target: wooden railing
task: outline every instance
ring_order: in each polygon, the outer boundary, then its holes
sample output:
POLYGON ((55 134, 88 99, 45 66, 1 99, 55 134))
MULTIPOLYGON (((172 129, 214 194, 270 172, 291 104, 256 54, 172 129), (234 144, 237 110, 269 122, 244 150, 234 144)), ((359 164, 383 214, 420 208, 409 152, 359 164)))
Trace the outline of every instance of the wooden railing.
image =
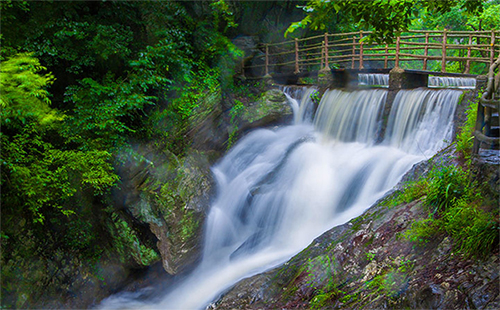
POLYGON ((492 132, 493 122, 493 117, 496 113, 497 123, 498 121, 498 114, 500 110, 500 72, 495 74, 495 70, 500 67, 500 55, 497 60, 491 65, 489 70, 487 86, 479 101, 474 135, 473 154, 478 154, 480 148, 483 144, 489 148, 498 148, 500 145, 500 139, 498 135, 498 127, 496 132, 492 132))
POLYGON ((500 31, 496 30, 488 31, 435 31, 409 31, 396 38, 395 42, 391 44, 368 44, 367 37, 371 32, 357 32, 321 35, 275 43, 269 43, 262 45, 260 49, 264 56, 260 63, 255 61, 249 65, 244 64, 243 68, 248 72, 252 72, 254 76, 261 76, 273 73, 295 73, 308 72, 333 67, 358 69, 399 67, 411 69, 448 72, 471 73, 471 71, 485 73, 500 52, 500 31))

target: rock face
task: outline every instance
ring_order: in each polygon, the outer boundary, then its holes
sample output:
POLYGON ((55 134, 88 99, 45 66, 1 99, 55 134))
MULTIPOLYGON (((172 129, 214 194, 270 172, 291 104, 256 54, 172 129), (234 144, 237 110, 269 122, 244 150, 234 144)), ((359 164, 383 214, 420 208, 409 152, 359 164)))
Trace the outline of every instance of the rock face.
POLYGON ((127 223, 134 231, 139 232, 138 240, 142 246, 130 247, 124 256, 133 258, 138 267, 150 265, 161 258, 164 269, 170 274, 176 274, 179 268, 193 262, 197 257, 202 214, 208 206, 208 199, 204 195, 204 191, 210 192, 212 185, 208 161, 204 160, 194 152, 181 160, 167 150, 160 151, 146 147, 139 147, 134 150, 130 150, 126 160, 117 169, 122 179, 122 187, 115 192, 115 208, 123 210, 121 220, 127 223), (156 252, 160 255, 147 260, 144 254, 149 251, 156 252))
MULTIPOLYGON (((441 234, 424 245, 414 244, 403 237, 413 221, 425 218, 429 215, 420 200, 396 206, 386 206, 383 200, 358 217, 343 225, 332 229, 316 239, 304 250, 285 264, 267 272, 241 281, 215 304, 216 309, 385 309, 496 309, 500 308, 499 283, 499 271, 500 257, 497 249, 491 256, 481 259, 466 258, 453 251, 453 241, 441 234)), ((425 163, 419 168, 413 169, 412 174, 425 173, 429 166, 425 163)), ((449 160, 447 154, 440 159, 449 160)))

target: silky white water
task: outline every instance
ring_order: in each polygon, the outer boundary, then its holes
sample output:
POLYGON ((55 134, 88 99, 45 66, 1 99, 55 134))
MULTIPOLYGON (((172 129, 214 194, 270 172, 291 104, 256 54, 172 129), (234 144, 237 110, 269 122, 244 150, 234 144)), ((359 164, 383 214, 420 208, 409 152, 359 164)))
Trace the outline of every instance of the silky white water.
POLYGON ((195 271, 170 291, 161 296, 146 300, 139 299, 140 292, 118 294, 107 299, 99 307, 107 309, 203 309, 223 292, 241 279, 263 271, 284 262, 311 243, 313 239, 325 231, 360 215, 394 186, 413 165, 438 151, 444 140, 450 140, 454 109, 460 92, 451 90, 428 90, 404 91, 393 106, 385 137, 379 136, 387 90, 368 90, 349 92, 333 90, 324 94, 313 123, 303 122, 273 130, 263 129, 257 130, 243 138, 213 169, 217 185, 217 193, 207 218, 202 261, 195 271), (432 135, 424 135, 425 143, 418 137, 420 131, 431 131, 432 135), (418 146, 411 145, 414 140, 418 146))
POLYGON ((361 73, 359 74, 358 75, 358 84, 363 85, 379 86, 388 87, 389 83, 389 74, 381 74, 369 73, 365 74, 361 73))
POLYGON ((476 78, 451 77, 429 76, 428 81, 428 87, 442 87, 453 88, 470 89, 474 89, 476 85, 476 78))
POLYGON ((319 91, 314 87, 293 87, 285 86, 280 88, 286 95, 291 107, 293 111, 294 119, 294 124, 308 123, 312 122, 314 115, 314 103, 313 98, 319 91))

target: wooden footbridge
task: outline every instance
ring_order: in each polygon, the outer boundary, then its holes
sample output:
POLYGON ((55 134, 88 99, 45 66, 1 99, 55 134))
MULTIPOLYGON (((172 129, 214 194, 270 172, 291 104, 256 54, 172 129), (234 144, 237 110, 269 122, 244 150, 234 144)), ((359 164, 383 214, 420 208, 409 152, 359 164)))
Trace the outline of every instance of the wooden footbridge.
POLYGON ((274 43, 261 44, 253 57, 244 59, 242 65, 242 73, 248 77, 256 77, 271 76, 276 79, 292 79, 296 77, 314 76, 318 71, 327 69, 354 70, 379 70, 399 67, 404 69, 419 70, 437 75, 447 75, 451 73, 473 74, 486 74, 488 70, 500 53, 500 31, 496 30, 486 31, 436 31, 426 30, 404 32, 391 43, 378 44, 367 40, 371 32, 356 32, 332 34, 327 33, 320 35, 274 43))

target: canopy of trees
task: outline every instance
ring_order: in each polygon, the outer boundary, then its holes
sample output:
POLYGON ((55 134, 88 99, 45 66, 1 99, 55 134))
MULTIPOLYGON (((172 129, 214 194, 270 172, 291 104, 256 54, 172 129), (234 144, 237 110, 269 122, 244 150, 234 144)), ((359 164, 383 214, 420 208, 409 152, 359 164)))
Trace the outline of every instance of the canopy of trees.
MULTIPOLYGON (((422 18, 428 21, 427 25, 437 27, 444 22, 447 16, 454 15, 459 15, 463 18, 469 18, 476 21, 476 27, 480 27, 481 20, 499 19, 494 15, 490 15, 497 5, 497 1, 491 1, 463 0, 459 1, 449 0, 444 1, 412 0, 375 0, 371 1, 353 0, 335 0, 331 1, 319 0, 309 0, 306 5, 301 7, 307 14, 305 18, 292 24, 287 31, 287 35, 299 28, 309 27, 314 30, 322 30, 329 29, 333 23, 337 24, 342 23, 351 24, 360 30, 374 30, 370 38, 382 42, 391 42, 398 33, 408 29, 415 22, 422 18), (485 13, 484 7, 488 8, 485 13)), ((459 23, 460 19, 455 21, 459 23)))

